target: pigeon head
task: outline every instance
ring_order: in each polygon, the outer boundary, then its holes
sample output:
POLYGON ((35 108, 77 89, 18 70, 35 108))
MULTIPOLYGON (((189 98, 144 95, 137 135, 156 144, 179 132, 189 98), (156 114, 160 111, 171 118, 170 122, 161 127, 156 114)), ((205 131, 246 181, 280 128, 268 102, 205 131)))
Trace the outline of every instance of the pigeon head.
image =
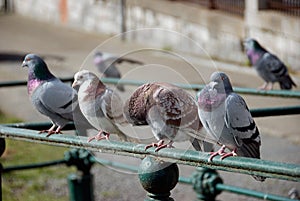
POLYGON ((103 53, 99 51, 97 51, 94 55, 94 64, 96 65, 102 62, 103 58, 101 57, 103 57, 103 53))
POLYGON ((211 76, 210 78, 211 82, 209 83, 210 87, 214 89, 219 93, 229 93, 233 91, 232 86, 228 77, 225 73, 221 72, 214 72, 211 76))
POLYGON ((103 53, 99 51, 97 51, 94 55, 94 57, 99 57, 97 56, 102 57, 103 55, 103 53))
POLYGON ((87 70, 82 70, 78 72, 74 75, 74 81, 72 85, 73 88, 77 86, 81 86, 83 83, 87 81, 92 82, 98 83, 98 82, 103 85, 104 85, 95 74, 87 70))
POLYGON ((246 51, 251 50, 256 50, 254 51, 261 50, 265 51, 265 50, 258 42, 258 41, 252 38, 249 38, 244 41, 244 46, 246 51))
POLYGON ((205 111, 212 111, 216 108, 217 108, 223 103, 226 98, 227 94, 231 93, 233 91, 230 83, 229 79, 225 73, 221 72, 214 72, 211 76, 210 80, 211 80, 209 84, 206 85, 204 89, 201 90, 198 96, 198 103, 199 107, 205 111))
POLYGON ((29 69, 29 80, 34 79, 43 80, 47 80, 53 78, 54 78, 54 76, 49 70, 46 63, 44 62, 42 58, 37 55, 33 54, 29 54, 27 55, 26 55, 22 64, 22 67, 28 67, 29 69))

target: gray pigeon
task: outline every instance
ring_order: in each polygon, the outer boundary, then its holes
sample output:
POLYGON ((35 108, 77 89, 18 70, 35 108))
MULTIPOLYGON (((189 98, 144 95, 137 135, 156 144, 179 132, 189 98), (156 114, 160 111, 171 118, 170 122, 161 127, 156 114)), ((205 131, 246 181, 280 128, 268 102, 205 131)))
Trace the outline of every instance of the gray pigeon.
MULTIPOLYGON (((116 56, 108 53, 100 52, 99 51, 94 54, 94 63, 97 68, 104 76, 105 77, 112 78, 116 78, 120 79, 121 78, 121 74, 119 70, 117 69, 116 64, 119 64, 123 62, 127 62, 135 64, 142 65, 143 63, 139 61, 127 58, 119 57, 116 56)), ((117 87, 117 89, 121 91, 125 91, 124 87, 122 84, 118 84, 117 87)))
POLYGON ((244 46, 245 44, 246 53, 251 63, 251 65, 255 66, 255 68, 261 78, 265 81, 264 85, 261 86, 260 89, 269 90, 273 88, 274 81, 275 82, 279 82, 280 86, 281 89, 285 89, 290 90, 294 85, 296 88, 296 84, 293 81, 289 75, 287 68, 283 62, 275 55, 270 53, 266 50, 255 40, 251 38, 245 41, 244 46))
POLYGON ((100 132, 97 135, 89 138, 88 141, 106 139, 108 140, 110 134, 117 134, 121 140, 134 142, 138 142, 139 140, 126 135, 118 128, 117 124, 122 125, 129 124, 123 115, 122 101, 118 94, 105 86, 99 79, 96 75, 86 70, 83 70, 75 73, 73 87, 79 86, 78 97, 79 105, 81 110, 83 114, 90 123, 95 128, 100 132))
MULTIPOLYGON (((209 159, 210 162, 216 155, 221 155, 221 159, 231 156, 239 156, 255 158, 260 158, 260 148, 261 142, 258 129, 253 119, 245 101, 242 97, 235 93, 234 93, 229 79, 225 73, 221 72, 216 72, 211 75, 211 82, 200 91, 198 98, 198 113, 201 121, 204 127, 210 135, 210 139, 215 141, 222 146, 219 151, 212 153, 209 159), (227 153, 224 151, 227 147, 232 152, 227 153)), ((254 178, 260 181, 264 181, 265 177, 254 176, 254 178)))
POLYGON ((28 93, 30 97, 32 103, 37 110, 42 114, 50 118, 53 124, 50 129, 41 131, 40 133, 44 132, 48 133, 47 137, 53 134, 61 133, 61 130, 68 122, 73 121, 80 124, 79 128, 84 125, 88 128, 90 126, 84 117, 81 113, 78 106, 77 99, 77 92, 70 86, 63 83, 50 72, 45 62, 38 56, 34 54, 27 54, 22 64, 22 67, 28 67, 28 81, 27 85, 28 93), (56 126, 58 128, 55 130, 56 126))
POLYGON ((152 83, 145 84, 137 88, 125 104, 124 113, 129 123, 136 126, 149 125, 154 135, 158 142, 146 146, 145 149, 152 147, 156 147, 155 152, 166 147, 172 147, 173 142, 190 140, 196 150, 203 150, 203 145, 202 141, 205 137, 201 130, 202 126, 197 113, 197 106, 193 97, 182 89, 170 84, 154 82, 152 83), (164 142, 168 139, 168 143, 164 142))

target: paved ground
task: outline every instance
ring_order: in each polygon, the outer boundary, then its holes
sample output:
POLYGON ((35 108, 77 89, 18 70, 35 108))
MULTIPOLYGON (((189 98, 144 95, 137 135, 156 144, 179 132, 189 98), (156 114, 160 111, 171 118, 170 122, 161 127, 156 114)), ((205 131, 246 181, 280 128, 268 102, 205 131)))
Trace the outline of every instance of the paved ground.
MULTIPOLYGON (((8 52, 24 54, 31 52, 37 53, 44 56, 52 72, 59 77, 71 76, 82 67, 96 72, 91 61, 91 53, 95 48, 119 54, 126 54, 130 57, 143 61, 148 65, 140 66, 122 65, 121 70, 125 79, 148 80, 155 80, 173 82, 204 83, 216 68, 210 60, 180 53, 176 56, 149 49, 154 47, 134 43, 122 42, 118 39, 108 36, 77 31, 63 27, 38 22, 21 17, 13 16, 0 16, 0 52, 8 52), (184 57, 188 62, 183 61, 184 57)), ((262 158, 270 160, 299 163, 300 139, 298 126, 300 115, 279 117, 259 118, 255 119, 262 134, 262 158)), ((145 193, 137 180, 137 176, 103 167, 97 167, 93 169, 96 175, 95 184, 95 194, 97 194, 97 200, 143 200, 145 193)), ((35 111, 29 102, 25 87, 0 89, 0 109, 5 112, 21 118, 25 121, 43 121, 48 120, 35 111)), ((285 195, 293 187, 300 189, 300 183, 281 181, 270 179, 263 183, 258 183, 249 176, 221 172, 225 183, 271 193, 285 195)), ((215 62, 217 68, 227 72, 235 86, 254 88, 263 83, 252 69, 244 68, 234 65, 215 62)), ((252 96, 244 96, 250 108, 292 105, 299 105, 300 99, 288 99, 252 96)), ((21 68, 21 62, 0 62, 0 80, 24 80, 27 76, 27 70, 21 68)), ((178 184, 172 192, 172 197, 176 200, 190 200, 195 199, 195 194, 190 186, 178 184)), ((138 165, 140 160, 109 155, 99 154, 99 156, 138 165)), ((223 192, 218 198, 222 200, 255 200, 223 192)), ((195 169, 191 167, 180 166, 180 175, 189 176, 195 169)), ((125 99, 135 87, 126 85, 126 93, 121 94, 125 99)), ((300 87, 300 80, 297 76, 293 78, 300 87)), ((179 143, 177 147, 186 147, 187 143, 179 143)), ((138 134, 145 130, 138 130, 138 134)), ((146 135, 149 135, 149 130, 147 130, 146 135)))

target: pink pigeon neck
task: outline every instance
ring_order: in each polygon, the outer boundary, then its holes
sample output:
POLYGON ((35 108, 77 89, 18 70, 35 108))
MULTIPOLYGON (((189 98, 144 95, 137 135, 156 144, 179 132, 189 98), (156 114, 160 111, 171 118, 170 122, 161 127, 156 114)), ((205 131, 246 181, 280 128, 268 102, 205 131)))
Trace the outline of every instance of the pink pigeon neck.
POLYGON ((28 81, 27 86, 27 90, 29 95, 31 96, 32 94, 38 86, 40 86, 44 81, 37 79, 32 79, 28 81))

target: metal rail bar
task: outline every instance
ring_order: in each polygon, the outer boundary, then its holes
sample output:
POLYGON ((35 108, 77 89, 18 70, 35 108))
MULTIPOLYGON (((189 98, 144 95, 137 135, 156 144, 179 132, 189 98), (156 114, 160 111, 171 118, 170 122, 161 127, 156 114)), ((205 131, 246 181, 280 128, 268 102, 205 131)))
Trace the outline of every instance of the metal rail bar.
MULTIPOLYGON (((249 197, 253 197, 265 200, 276 201, 294 201, 293 199, 289 199, 289 198, 277 195, 265 193, 253 190, 242 188, 235 186, 224 184, 219 183, 217 184, 216 185, 216 189, 220 191, 226 191, 232 193, 249 196, 249 197)), ((102 165, 105 165, 116 168, 121 168, 119 169, 130 171, 134 173, 137 173, 139 168, 135 166, 129 165, 104 159, 96 158, 98 157, 93 157, 92 160, 102 165)), ((193 185, 192 178, 188 177, 184 177, 180 176, 178 180, 181 183, 189 185, 193 185)))
MULTIPOLYGON (((271 116, 290 115, 299 115, 300 113, 300 106, 289 106, 287 107, 280 107, 264 108, 260 108, 250 109, 250 111, 253 117, 264 117, 271 116)), ((34 130, 42 130, 52 126, 52 123, 48 122, 33 122, 31 123, 22 123, 4 124, 1 125, 11 127, 18 128, 22 128, 34 130)), ((76 129, 74 123, 70 122, 64 127, 64 130, 72 130, 76 129)))
POLYGON ((264 117, 273 116, 290 115, 299 115, 300 113, 300 104, 299 106, 295 106, 281 107, 261 108, 250 109, 250 111, 253 117, 264 117))
POLYGON ((237 194, 249 196, 262 199, 264 200, 279 201, 295 201, 294 199, 290 199, 288 198, 276 195, 264 193, 252 190, 242 188, 234 186, 222 184, 218 184, 217 183, 216 188, 221 191, 225 191, 237 194))
MULTIPOLYGON (((257 95, 266 96, 267 96, 287 97, 292 98, 300 98, 300 91, 277 90, 270 90, 268 91, 249 88, 233 87, 234 91, 241 94, 257 95)), ((147 81, 129 80, 120 79, 112 78, 101 78, 101 79, 104 83, 115 84, 117 83, 126 85, 130 85, 139 86, 143 84, 147 83, 147 81)), ((187 84, 173 83, 176 85, 182 88, 189 90, 201 90, 206 85, 196 84, 187 84)), ((0 88, 3 87, 9 87, 27 85, 27 81, 8 81, 6 82, 0 82, 0 88)), ((65 78, 59 78, 64 82, 71 82, 73 81, 73 77, 69 77, 65 78)))
MULTIPOLYGON (((220 191, 225 191, 237 194, 246 195, 246 196, 258 198, 266 200, 277 201, 291 201, 294 199, 290 199, 286 197, 278 196, 280 195, 269 194, 253 190, 238 187, 220 183, 219 183, 217 184, 216 185, 216 189, 220 191)), ((12 171, 19 170, 23 170, 35 168, 47 167, 62 164, 66 164, 66 160, 64 159, 60 159, 62 160, 58 160, 33 164, 23 165, 18 166, 4 167, 2 172, 5 173, 12 171)), ((139 168, 137 166, 129 165, 122 163, 117 162, 99 158, 95 157, 91 157, 91 162, 93 162, 97 163, 101 165, 105 165, 116 168, 133 172, 133 173, 137 173, 139 168)), ((184 184, 193 185, 192 178, 188 177, 179 177, 178 181, 184 184)))
POLYGON ((168 161, 194 166, 199 166, 208 168, 240 173, 245 174, 250 174, 287 180, 296 181, 300 182, 300 165, 255 159, 251 158, 235 157, 228 158, 222 161, 217 158, 212 162, 208 162, 209 154, 192 150, 166 149, 161 150, 155 153, 154 149, 144 150, 145 145, 126 142, 112 141, 108 141, 104 140, 97 142, 88 143, 86 137, 66 135, 53 135, 49 137, 45 137, 43 134, 39 134, 35 131, 4 126, 0 126, 0 137, 8 138, 12 138, 20 140, 35 142, 59 146, 78 148, 82 148, 93 151, 98 151, 106 153, 112 153, 127 156, 143 158, 147 155, 150 155, 158 157, 168 161))
POLYGON ((22 165, 16 166, 12 166, 4 167, 2 172, 4 173, 17 170, 22 170, 38 168, 53 166, 61 164, 65 164, 67 162, 63 159, 61 160, 50 161, 48 162, 43 162, 34 164, 22 165))
MULTIPOLYGON (((249 197, 253 197, 265 200, 278 201, 294 201, 293 199, 289 199, 289 198, 277 195, 265 193, 253 190, 242 188, 235 186, 219 183, 216 184, 216 189, 220 191, 226 191, 232 193, 249 196, 249 197)), ((179 177, 179 182, 190 185, 193 185, 192 178, 186 177, 179 177)))
MULTIPOLYGON (((10 81, 0 82, 0 88, 5 87, 12 87, 19 86, 23 86, 27 85, 27 79, 26 81, 22 80, 20 81, 10 81)), ((61 81, 66 82, 73 82, 74 78, 72 77, 68 77, 66 78, 60 78, 61 81)))
MULTIPOLYGON (((50 122, 33 122, 29 123, 17 123, 1 124, 4 126, 18 128, 28 129, 33 130, 43 130, 48 128, 52 126, 52 123, 50 122)), ((74 124, 73 122, 69 122, 71 123, 67 123, 64 127, 63 130, 72 130, 76 129, 74 124)))
MULTIPOLYGON (((277 90, 271 90, 265 91, 267 90, 261 90, 250 88, 233 87, 234 91, 238 93, 244 94, 255 95, 274 96, 286 97, 295 98, 300 98, 300 91, 277 90)), ((130 80, 121 79, 121 80, 114 78, 101 78, 101 80, 105 83, 107 83, 116 84, 116 83, 128 85, 134 85, 139 86, 148 82, 144 81, 130 80)), ((205 85, 201 84, 188 84, 172 83, 179 87, 190 90, 199 90, 203 89, 205 85)))

